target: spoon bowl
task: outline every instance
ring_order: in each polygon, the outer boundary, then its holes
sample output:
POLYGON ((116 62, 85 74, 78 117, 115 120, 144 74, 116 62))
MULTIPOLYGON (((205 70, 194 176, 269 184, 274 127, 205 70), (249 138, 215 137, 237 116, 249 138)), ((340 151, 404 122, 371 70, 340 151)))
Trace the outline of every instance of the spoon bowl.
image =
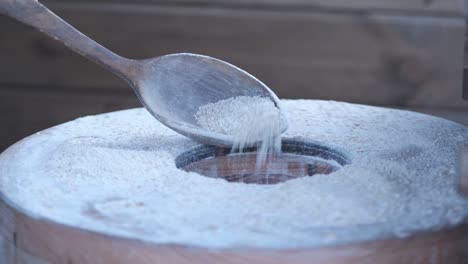
MULTIPOLYGON (((233 97, 244 96, 254 96, 268 98, 273 102, 276 107, 280 108, 279 98, 263 83, 248 73, 239 68, 221 60, 202 55, 185 53, 167 55, 144 61, 143 74, 137 77, 137 81, 133 84, 134 90, 143 104, 153 116, 165 125, 183 135, 205 144, 229 147, 234 143, 232 136, 209 131, 201 127, 194 117, 200 106, 210 103, 213 103, 233 97)), ((287 122, 283 121, 282 131, 287 130, 287 122)))

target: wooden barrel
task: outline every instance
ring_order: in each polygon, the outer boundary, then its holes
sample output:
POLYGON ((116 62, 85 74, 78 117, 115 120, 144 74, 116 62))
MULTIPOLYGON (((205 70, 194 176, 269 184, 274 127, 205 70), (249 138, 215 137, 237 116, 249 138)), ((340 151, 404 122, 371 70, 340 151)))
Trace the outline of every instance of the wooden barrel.
POLYGON ((0 244, 1 246, 0 263, 31 264, 60 263, 101 264, 108 263, 117 264, 192 263, 221 263, 238 264, 243 263, 276 264, 290 263, 351 264, 430 263, 464 264, 468 258, 468 223, 437 231, 417 234, 404 239, 391 239, 346 245, 288 250, 244 249, 226 249, 220 250, 172 245, 156 245, 139 241, 104 235, 31 217, 8 205, 3 199, 0 203, 0 244))

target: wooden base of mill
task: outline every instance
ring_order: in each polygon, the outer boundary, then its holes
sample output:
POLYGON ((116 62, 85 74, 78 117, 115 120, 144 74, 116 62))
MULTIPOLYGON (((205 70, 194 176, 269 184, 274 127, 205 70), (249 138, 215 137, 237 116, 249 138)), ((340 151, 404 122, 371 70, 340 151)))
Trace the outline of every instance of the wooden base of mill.
POLYGON ((468 256, 468 223, 436 232, 421 233, 404 239, 392 239, 353 244, 312 248, 281 250, 253 249, 214 249, 168 245, 157 245, 134 240, 119 238, 91 232, 39 219, 34 219, 8 205, 4 201, 0 201, 0 263, 29 264, 63 263, 98 264, 110 263, 115 264, 194 263, 227 263, 231 264, 244 263, 272 264, 289 263, 351 264, 400 263, 440 263, 461 264, 466 263, 468 256))

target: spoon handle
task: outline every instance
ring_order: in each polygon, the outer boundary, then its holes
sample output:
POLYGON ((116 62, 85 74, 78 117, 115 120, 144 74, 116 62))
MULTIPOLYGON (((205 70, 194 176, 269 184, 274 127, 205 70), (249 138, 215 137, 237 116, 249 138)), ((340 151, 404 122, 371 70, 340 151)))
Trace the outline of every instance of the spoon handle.
POLYGON ((91 39, 70 25, 40 3, 36 0, 0 0, 0 12, 36 29, 65 44, 65 45, 81 55, 99 64, 105 68, 113 72, 123 78, 129 81, 134 73, 137 61, 122 57, 112 52, 91 39))

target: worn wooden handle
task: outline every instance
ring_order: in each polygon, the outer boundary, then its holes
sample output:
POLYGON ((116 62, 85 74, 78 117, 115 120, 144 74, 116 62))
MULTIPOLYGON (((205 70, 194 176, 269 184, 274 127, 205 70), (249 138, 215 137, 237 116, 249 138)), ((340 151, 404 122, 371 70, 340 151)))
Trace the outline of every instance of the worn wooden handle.
POLYGON ((0 12, 34 28, 35 28, 48 35, 54 39, 63 43, 68 47, 83 56, 97 63, 127 80, 130 80, 135 66, 137 65, 137 61, 124 58, 107 49, 91 39, 70 25, 40 3, 36 0, 0 0, 0 12))

